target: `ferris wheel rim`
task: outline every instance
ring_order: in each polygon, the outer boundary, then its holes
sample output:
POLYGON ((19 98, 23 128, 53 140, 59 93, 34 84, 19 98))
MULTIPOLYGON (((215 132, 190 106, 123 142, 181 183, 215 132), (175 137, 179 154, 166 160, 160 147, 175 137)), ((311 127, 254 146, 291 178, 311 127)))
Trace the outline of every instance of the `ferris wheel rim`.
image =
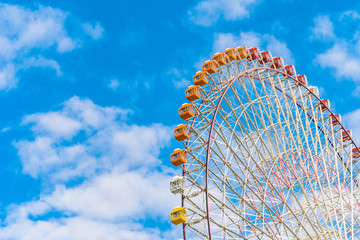
MULTIPOLYGON (((225 95, 234 82, 244 75, 251 72, 259 70, 269 70, 277 72, 282 74, 298 83, 302 87, 303 87, 313 95, 317 100, 317 101, 321 103, 321 98, 318 96, 310 89, 304 84, 300 83, 300 82, 297 78, 290 75, 283 71, 277 69, 266 67, 253 67, 242 72, 238 74, 235 78, 230 81, 222 93, 219 99, 212 117, 207 145, 207 148, 205 166, 206 178, 204 192, 205 192, 206 206, 206 216, 205 216, 207 224, 208 229, 209 239, 212 240, 211 223, 209 207, 209 194, 208 189, 209 171, 208 167, 210 158, 210 150, 212 139, 212 135, 216 119, 217 114, 225 95)), ((339 121, 340 128, 347 134, 351 143, 357 148, 358 148, 353 138, 346 130, 342 123, 339 121)), ((329 113, 331 117, 335 117, 335 115, 328 106, 324 104, 324 106, 329 113)), ((184 222, 183 227, 183 234, 185 240, 186 238, 186 225, 184 222)), ((185 198, 182 195, 182 206, 184 206, 184 202, 185 198)), ((186 174, 185 167, 183 169, 183 176, 187 175, 186 174)), ((196 117, 193 120, 192 125, 194 124, 196 117)), ((267 83, 271 85, 273 83, 267 83)), ((214 89, 212 89, 208 92, 210 92, 214 89)), ((187 144, 188 146, 189 142, 188 140, 187 144)))

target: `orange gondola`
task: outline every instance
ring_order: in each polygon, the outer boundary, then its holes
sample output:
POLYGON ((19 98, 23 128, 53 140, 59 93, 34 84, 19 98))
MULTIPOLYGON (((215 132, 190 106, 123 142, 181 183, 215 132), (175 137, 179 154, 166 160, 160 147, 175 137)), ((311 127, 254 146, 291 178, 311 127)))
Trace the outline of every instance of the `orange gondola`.
POLYGON ((193 81, 195 85, 200 85, 200 86, 204 85, 208 83, 208 80, 206 74, 203 72, 200 71, 196 73, 193 77, 193 81))
POLYGON ((178 166, 187 162, 187 155, 185 150, 183 149, 175 149, 173 153, 171 154, 170 159, 172 163, 174 166, 178 166))
POLYGON ((248 57, 247 48, 242 46, 236 48, 236 52, 238 53, 237 60, 240 60, 248 57))
POLYGON ((199 86, 197 86, 191 85, 191 87, 190 85, 186 91, 185 90, 185 95, 187 99, 187 100, 192 101, 193 101, 200 98, 201 97, 200 90, 199 86))
POLYGON ((190 103, 185 103, 179 108, 178 113, 179 111, 179 116, 184 120, 189 120, 187 119, 191 118, 195 116, 195 111, 192 104, 190 103))
POLYGON ((233 48, 230 48, 226 49, 224 53, 226 53, 224 54, 228 57, 227 62, 229 62, 229 60, 232 61, 237 59, 237 57, 236 50, 233 48))
POLYGON ((226 64, 226 57, 224 53, 217 53, 213 56, 212 60, 216 62, 221 66, 226 64))
POLYGON ((187 124, 181 124, 177 126, 174 131, 174 136, 176 140, 181 141, 188 139, 190 136, 190 132, 187 124))
POLYGON ((217 67, 214 61, 212 60, 207 60, 202 66, 203 73, 204 72, 208 72, 210 74, 215 73, 217 71, 217 67))

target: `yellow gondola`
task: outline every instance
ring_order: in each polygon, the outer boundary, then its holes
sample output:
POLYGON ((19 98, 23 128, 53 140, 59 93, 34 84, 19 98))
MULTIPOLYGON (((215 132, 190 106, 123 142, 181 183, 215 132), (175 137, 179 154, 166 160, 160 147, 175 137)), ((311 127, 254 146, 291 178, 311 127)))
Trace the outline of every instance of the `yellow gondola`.
POLYGON ((183 223, 185 223, 187 220, 187 215, 186 211, 184 207, 178 207, 174 209, 171 211, 170 216, 171 222, 176 225, 183 223))

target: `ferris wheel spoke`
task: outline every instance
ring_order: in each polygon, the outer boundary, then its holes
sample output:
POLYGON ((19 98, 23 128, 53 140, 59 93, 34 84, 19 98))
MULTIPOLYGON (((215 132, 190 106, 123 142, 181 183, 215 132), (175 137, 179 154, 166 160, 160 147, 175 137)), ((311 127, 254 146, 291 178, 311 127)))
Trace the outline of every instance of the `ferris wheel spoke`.
POLYGON ((325 119, 324 117, 323 119, 325 119))
MULTIPOLYGON (((335 151, 334 156, 336 156, 337 155, 335 151)), ((336 159, 335 160, 336 162, 336 159)))
MULTIPOLYGON (((219 231, 220 231, 225 227, 219 224, 215 221, 213 221, 211 222, 215 224, 219 227, 219 231)), ((261 230, 261 233, 268 236, 269 237, 270 237, 269 233, 265 232, 262 231, 261 228, 255 226, 255 228, 257 228, 260 232, 261 230)), ((237 237, 241 237, 240 235, 242 234, 238 233, 237 233, 231 230, 228 231, 232 233, 234 233, 232 234, 239 236, 237 237)), ((244 218, 242 219, 246 222, 248 222, 250 221, 246 218, 244 218)), ((214 201, 215 203, 217 199, 215 197, 214 201)), ((232 218, 228 215, 226 215, 229 217, 230 220, 232 218)), ((233 237, 232 237, 231 239, 238 239, 233 237)), ((221 206, 217 204, 217 207, 219 207, 221 206)), ((235 222, 234 225, 238 226, 235 222)), ((261 237, 257 236, 258 239, 261 239, 259 238, 261 237)), ((220 204, 221 202, 222 201, 217 202, 220 204)))
MULTIPOLYGON (((286 115, 283 111, 282 114, 285 117, 291 117, 291 119, 288 118, 285 122, 288 125, 286 126, 289 130, 290 136, 291 141, 294 142, 294 145, 298 144, 301 141, 297 142, 296 142, 293 135, 292 134, 292 130, 296 130, 295 131, 298 137, 300 134, 299 129, 296 127, 293 129, 291 129, 289 122, 294 122, 293 126, 297 126, 299 126, 298 125, 297 121, 293 118, 293 115, 290 109, 290 105, 288 101, 289 98, 286 96, 285 95, 284 91, 282 90, 283 95, 284 93, 283 99, 285 99, 286 113, 286 115)), ((276 99, 279 105, 281 104, 278 97, 276 99)), ((315 218, 319 225, 319 219, 318 221, 317 217, 315 218)), ((279 80, 280 84, 284 82, 285 81, 280 81, 279 80)), ((265 91, 266 91, 266 87, 263 86, 264 90, 265 91)), ((306 192, 306 190, 305 192, 302 186, 301 186, 304 193, 306 192)), ((258 75, 258 76, 260 79, 263 77, 258 75)), ((281 86, 281 89, 284 89, 284 86, 281 86)), ((306 202, 310 203, 308 198, 306 202)), ((273 87, 273 91, 277 91, 274 89, 273 87)), ((306 197, 306 194, 303 195, 306 197)), ((314 212, 314 209, 311 210, 314 212)), ((316 214, 314 215, 317 216, 316 214)), ((289 89, 291 89, 290 87, 289 89)), ((297 109, 296 107, 295 109, 297 109)))
POLYGON ((275 130, 275 132, 276 132, 276 131, 275 130))
MULTIPOLYGON (((215 173, 214 176, 217 176, 215 173)), ((231 188, 231 186, 228 187, 231 188)), ((235 191, 234 191, 235 193, 237 192, 235 191)), ((240 198, 242 197, 240 196, 239 196, 240 198)), ((245 198, 244 201, 246 201, 245 198)), ((251 206, 251 204, 248 205, 251 206)))
POLYGON ((302 126, 301 122, 300 120, 300 123, 302 126))
MULTIPOLYGON (((243 220, 247 223, 251 225, 253 227, 260 231, 264 234, 268 236, 269 237, 270 237, 272 236, 268 234, 270 233, 264 232, 263 232, 261 228, 260 229, 257 225, 253 225, 251 221, 248 219, 241 216, 242 220, 243 220)), ((219 209, 222 206, 218 205, 223 203, 216 198, 210 195, 210 196, 215 204, 216 204, 219 209)), ((215 221, 213 220, 212 222, 218 225, 219 228, 223 228, 224 227, 220 225, 215 221)), ((236 212, 232 212, 235 214, 236 214, 236 212)), ((228 214, 227 216, 230 218, 228 214)))
MULTIPOLYGON (((326 179, 328 183, 327 185, 330 193, 330 200, 332 203, 332 207, 336 207, 334 206, 335 204, 333 200, 332 200, 334 196, 333 197, 332 191, 333 193, 333 189, 331 189, 331 185, 332 185, 329 181, 329 177, 326 177, 326 179)), ((337 216, 338 215, 336 212, 335 216, 337 224, 337 226, 342 226, 339 224, 339 220, 337 216)), ((319 144, 319 145, 321 144, 321 140, 317 133, 316 137, 319 144)), ((329 172, 329 170, 327 168, 327 164, 324 164, 325 172, 329 172)), ((326 154, 327 152, 320 154, 323 155, 323 159, 326 159, 326 154)), ((318 120, 315 118, 314 117, 315 121, 314 119, 315 124, 316 124, 318 120)), ((336 166, 338 169, 337 161, 335 161, 336 166)), ((315 128, 316 132, 318 133, 318 128, 315 128)), ((339 231, 341 230, 339 229, 338 229, 339 231)), ((326 148, 328 147, 327 145, 326 148)), ((322 149, 321 150, 322 152, 322 149)))

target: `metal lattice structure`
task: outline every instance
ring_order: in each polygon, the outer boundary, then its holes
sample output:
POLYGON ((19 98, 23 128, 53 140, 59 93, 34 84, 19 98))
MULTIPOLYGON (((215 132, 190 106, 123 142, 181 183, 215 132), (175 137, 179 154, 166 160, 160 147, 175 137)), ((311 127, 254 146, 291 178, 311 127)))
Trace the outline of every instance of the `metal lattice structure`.
POLYGON ((351 137, 351 132, 345 130, 340 121, 340 117, 332 112, 328 101, 321 100, 316 87, 309 86, 297 78, 293 67, 285 68, 284 64, 275 66, 273 57, 266 62, 262 53, 254 56, 247 49, 247 58, 238 54, 234 60, 224 53, 227 62, 223 65, 216 61, 216 73, 205 72, 208 83, 199 87, 201 97, 191 102, 195 116, 186 119, 190 137, 182 141, 186 154, 186 163, 179 166, 183 169, 183 185, 180 192, 183 206, 187 214, 187 220, 183 225, 184 239, 194 240, 199 239, 360 239, 360 202, 358 176, 359 176, 358 149, 351 137))

